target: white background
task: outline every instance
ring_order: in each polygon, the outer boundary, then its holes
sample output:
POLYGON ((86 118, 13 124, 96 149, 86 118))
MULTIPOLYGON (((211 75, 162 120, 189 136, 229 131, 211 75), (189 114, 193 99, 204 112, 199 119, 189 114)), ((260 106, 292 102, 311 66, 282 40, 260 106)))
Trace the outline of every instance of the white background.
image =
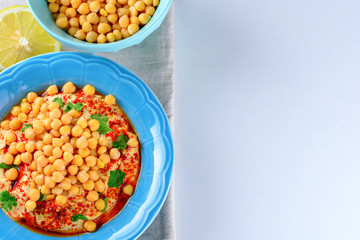
POLYGON ((175 137, 176 155, 175 174, 177 239, 194 239, 289 240, 348 240, 360 238, 360 1, 350 0, 229 0, 225 1, 205 0, 175 0, 175 46, 176 62, 175 137))

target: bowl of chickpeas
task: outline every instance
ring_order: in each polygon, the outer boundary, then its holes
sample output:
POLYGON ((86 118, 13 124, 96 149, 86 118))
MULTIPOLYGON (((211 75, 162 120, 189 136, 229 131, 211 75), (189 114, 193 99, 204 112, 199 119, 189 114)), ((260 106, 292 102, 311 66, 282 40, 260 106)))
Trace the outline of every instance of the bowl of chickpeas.
POLYGON ((120 50, 140 43, 161 25, 171 6, 173 0, 27 0, 29 7, 39 24, 53 37, 66 46, 83 51, 92 53, 97 52, 116 52, 120 50))
POLYGON ((160 103, 148 86, 132 73, 123 67, 107 59, 89 54, 69 52, 59 52, 33 57, 14 65, 0 73, 0 94, 4 100, 0 102, 0 192, 0 220, 0 238, 9 237, 9 233, 13 239, 46 239, 50 236, 66 236, 70 239, 135 239, 141 235, 152 222, 160 210, 166 198, 171 183, 173 166, 173 150, 172 137, 166 115, 160 103))

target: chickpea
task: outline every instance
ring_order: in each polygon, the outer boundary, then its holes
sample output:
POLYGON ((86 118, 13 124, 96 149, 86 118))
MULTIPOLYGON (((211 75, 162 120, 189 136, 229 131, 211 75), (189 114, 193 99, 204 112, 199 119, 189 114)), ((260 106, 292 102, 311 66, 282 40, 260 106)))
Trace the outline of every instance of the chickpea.
POLYGON ((105 5, 105 9, 108 14, 110 13, 111 14, 116 12, 116 8, 113 4, 109 3, 105 5))
POLYGON ((89 177, 89 174, 86 172, 82 170, 77 174, 77 180, 78 178, 79 182, 84 183, 87 181, 88 181, 89 177))
POLYGON ((80 0, 71 0, 71 3, 72 7, 76 9, 80 7, 78 6, 80 6, 82 1, 80 0))
MULTIPOLYGON (((75 17, 70 19, 69 20, 69 24, 71 27, 75 27, 77 30, 80 24, 79 23, 79 19, 75 17)), ((71 86, 69 89, 68 88, 66 92, 65 91, 64 89, 65 94, 66 93, 71 93, 73 92, 67 92, 69 90, 73 90, 73 89, 71 86)), ((75 36, 76 31, 74 34, 75 36)), ((75 89, 76 91, 76 88, 75 89)))
POLYGON ((66 204, 67 200, 67 197, 62 195, 57 195, 55 200, 57 204, 61 206, 66 204))
POLYGON ((99 2, 98 1, 94 1, 90 3, 89 7, 91 12, 95 13, 99 12, 99 11, 101 7, 99 2))
POLYGON ((29 199, 36 202, 37 201, 40 199, 40 191, 37 189, 30 189, 28 193, 28 197, 31 198, 29 199))
POLYGON ((85 162, 86 160, 86 165, 90 167, 95 166, 97 161, 97 158, 93 156, 88 156, 87 158, 86 156, 85 162))
POLYGON ((153 6, 155 7, 159 5, 159 0, 153 0, 153 6))
POLYGON ((22 124, 20 120, 16 118, 12 120, 11 120, 9 125, 10 129, 15 130, 17 130, 21 128, 22 124))
POLYGON ((78 119, 77 124, 79 126, 84 129, 88 126, 88 123, 86 119, 82 117, 78 119))
POLYGON ((139 144, 137 139, 135 138, 131 138, 127 141, 129 142, 127 143, 129 146, 134 148, 138 146, 138 144, 139 144))
POLYGON ((122 29, 121 32, 123 38, 125 39, 131 36, 127 29, 122 29))
POLYGON ((9 145, 10 144, 14 142, 16 142, 17 138, 17 137, 14 133, 10 132, 6 134, 6 141, 9 145))
POLYGON ((89 23, 94 24, 98 24, 100 20, 99 17, 96 13, 91 13, 87 15, 86 19, 89 23))
POLYGON ((91 43, 95 42, 97 40, 98 34, 94 31, 90 31, 86 36, 86 41, 87 41, 91 43))
POLYGON ((52 141, 52 146, 55 147, 62 147, 63 145, 64 144, 62 139, 58 138, 53 138, 52 141))
POLYGON ((54 129, 51 129, 50 132, 51 135, 52 133, 53 137, 59 138, 61 136, 59 131, 54 129))
MULTIPOLYGON (((50 156, 48 159, 48 163, 53 164, 55 162, 56 158, 54 156, 50 156)), ((54 152, 54 151, 53 150, 53 152, 54 152)))
POLYGON ((107 145, 108 142, 106 137, 105 136, 101 136, 99 139, 99 143, 102 147, 103 146, 107 145))
POLYGON ((44 126, 46 130, 51 130, 51 124, 53 120, 49 118, 45 118, 47 119, 43 120, 44 126))
POLYGON ((35 131, 31 128, 29 128, 25 130, 25 138, 29 139, 30 140, 34 140, 36 136, 35 131))
MULTIPOLYGON (((66 17, 59 17, 59 15, 55 22, 56 25, 61 28, 66 28, 68 25, 68 21, 66 17)), ((50 94, 48 95, 53 95, 57 93, 57 92, 53 94, 48 93, 50 94)))
POLYGON ((52 143, 53 137, 51 134, 47 133, 45 133, 43 137, 43 140, 44 144, 51 144, 52 143))
POLYGON ((11 168, 5 172, 5 177, 9 180, 13 181, 17 179, 19 174, 18 175, 18 171, 14 168, 11 168))
POLYGON ((29 164, 32 160, 33 159, 33 155, 30 153, 26 152, 21 154, 21 158, 22 162, 29 164))
POLYGON ((138 16, 138 12, 134 6, 132 6, 129 8, 130 16, 138 16))
POLYGON ((46 157, 42 156, 40 156, 37 160, 38 167, 39 166, 43 168, 48 164, 48 159, 46 157))
POLYGON ((130 13, 128 9, 123 8, 119 8, 117 11, 118 16, 121 17, 125 15, 128 16, 130 13))
POLYGON ((51 145, 45 145, 42 149, 45 155, 48 157, 52 156, 52 151, 53 153, 54 147, 51 145))
POLYGON ((41 134, 44 130, 44 123, 42 121, 38 120, 37 120, 33 122, 33 128, 36 134, 41 134))
POLYGON ((71 131, 72 135, 75 137, 79 137, 81 136, 83 132, 83 128, 82 128, 79 126, 74 126, 71 131))
POLYGON ((40 106, 44 103, 46 102, 44 98, 41 97, 37 97, 34 102, 35 105, 40 105, 40 106))
POLYGON ((63 172, 57 171, 52 174, 52 179, 55 183, 59 183, 60 182, 64 179, 64 175, 61 173, 63 172))
POLYGON ((10 144, 8 150, 8 152, 14 155, 18 153, 18 150, 16 148, 17 143, 15 142, 14 142, 10 144))
POLYGON ((70 127, 68 126, 62 126, 59 131, 61 135, 66 137, 70 135, 71 131, 70 127))
POLYGON ((107 16, 107 20, 113 24, 116 24, 118 21, 118 15, 116 13, 112 13, 113 14, 110 14, 107 16))
MULTIPOLYGON (((37 170, 37 165, 36 161, 32 161, 29 166, 30 170, 35 171, 37 170)), ((18 154, 17 156, 19 156, 18 154)), ((21 160, 21 157, 20 158, 21 160)))
POLYGON ((63 143, 69 143, 70 141, 70 137, 68 136, 61 136, 60 139, 63 143))
POLYGON ((111 32, 106 35, 108 42, 114 42, 115 41, 115 37, 113 33, 111 32))
POLYGON ((36 179, 34 178, 40 174, 40 173, 36 171, 32 171, 31 174, 30 174, 32 179, 36 179))
POLYGON ((55 102, 51 102, 48 106, 48 107, 50 111, 57 108, 61 108, 60 107, 59 103, 55 102))
POLYGON ((78 7, 77 11, 81 14, 85 15, 89 14, 90 10, 88 3, 83 3, 78 7))
MULTIPOLYGON (((101 16, 106 17, 108 14, 105 9, 100 9, 100 12, 99 12, 101 16)), ((101 20, 101 17, 100 18, 101 20)), ((100 22, 101 22, 101 21, 100 20, 100 22)))
POLYGON ((35 144, 35 149, 38 150, 42 150, 42 149, 45 145, 43 141, 37 141, 35 144))
POLYGON ((88 220, 90 221, 86 221, 84 224, 84 227, 87 231, 92 232, 96 230, 96 223, 94 221, 88 220))
POLYGON ((7 152, 4 156, 3 158, 3 162, 8 165, 12 165, 14 160, 14 157, 11 153, 7 152))
POLYGON ((22 155, 16 155, 13 163, 15 165, 20 165, 21 161, 22 163, 21 156, 22 155))
POLYGON ((94 181, 94 182, 98 180, 100 178, 99 173, 95 170, 91 170, 87 173, 89 173, 89 176, 90 180, 94 181))
POLYGON ((105 166, 105 165, 102 161, 98 159, 96 166, 92 167, 95 168, 97 167, 98 168, 104 168, 105 166))
POLYGON ((107 39, 105 35, 104 34, 100 34, 99 36, 98 34, 97 42, 100 43, 106 43, 107 41, 107 39))
POLYGON ((89 191, 94 189, 94 182, 91 180, 86 181, 83 185, 82 185, 84 189, 89 191))
POLYGON ((22 153, 25 152, 25 148, 26 142, 18 142, 16 146, 16 149, 19 150, 17 151, 22 153))
POLYGON ((40 113, 40 105, 34 105, 33 108, 32 115, 36 115, 40 113))
POLYGON ((50 177, 55 171, 55 169, 53 165, 51 164, 47 165, 44 169, 44 173, 45 175, 50 177))
POLYGON ((150 15, 148 16, 153 16, 155 12, 155 8, 152 6, 147 6, 145 9, 145 14, 150 15))
POLYGON ((23 112, 18 115, 18 119, 23 123, 28 119, 28 116, 24 113, 23 112))
POLYGON ((69 163, 70 162, 73 160, 73 154, 69 152, 64 152, 63 157, 65 162, 69 163))
POLYGON ((110 161, 110 156, 107 154, 104 154, 100 155, 99 159, 105 164, 108 164, 110 161))
POLYGON ((52 110, 51 110, 49 114, 49 117, 54 120, 55 119, 60 119, 61 115, 61 110, 57 108, 56 108, 52 110))
POLYGON ((88 141, 88 145, 89 149, 96 149, 97 147, 97 140, 94 138, 90 138, 88 141))
POLYGON ((70 196, 74 196, 78 195, 79 191, 79 187, 78 187, 74 185, 69 189, 69 194, 70 196))
POLYGON ((129 25, 130 21, 128 16, 127 15, 123 15, 119 20, 119 24, 121 27, 122 28, 126 29, 129 25))
POLYGON ((65 11, 65 13, 66 17, 70 19, 71 18, 75 18, 77 13, 75 9, 73 8, 67 8, 65 11))
POLYGON ((70 175, 68 176, 69 180, 70 178, 71 184, 76 184, 77 182, 78 181, 76 176, 70 175))
POLYGON ((129 184, 127 185, 123 188, 123 192, 127 195, 132 196, 134 189, 132 185, 129 184))
POLYGON ((59 185, 59 187, 66 191, 70 189, 72 185, 71 184, 71 180, 69 178, 65 178, 64 181, 63 179, 59 185))
POLYGON ((67 170, 69 171, 67 172, 71 175, 75 176, 78 172, 78 166, 76 165, 70 165, 67 170))
POLYGON ((101 211, 105 209, 105 205, 106 205, 104 200, 102 199, 98 199, 95 203, 95 208, 96 206, 97 210, 101 211))
POLYGON ((82 30, 87 33, 91 31, 92 30, 92 26, 91 23, 90 23, 86 21, 86 23, 85 21, 82 25, 82 30))
POLYGON ((130 24, 127 29, 130 34, 132 35, 139 31, 139 25, 135 24, 130 24))
POLYGON ((59 159, 55 160, 55 161, 53 165, 55 170, 60 171, 65 169, 65 162, 63 160, 59 159))
POLYGON ((74 137, 70 139, 70 144, 74 147, 76 147, 76 142, 78 138, 74 137))
POLYGON ((96 180, 94 187, 95 191, 100 192, 100 193, 104 192, 106 187, 103 181, 102 180, 98 180, 97 182, 96 180))
POLYGON ((71 27, 68 29, 68 33, 72 36, 76 35, 74 34, 80 29, 77 27, 71 27))
POLYGON ((60 6, 59 11, 60 13, 64 13, 64 15, 67 9, 67 7, 65 6, 60 6))
POLYGON ((38 96, 35 92, 29 92, 27 95, 27 99, 29 103, 33 103, 38 96))
POLYGON ((10 126, 10 121, 8 120, 6 120, 1 123, 1 128, 5 130, 9 130, 10 128, 9 124, 10 126))
POLYGON ((85 137, 81 136, 83 137, 78 138, 76 142, 76 146, 80 149, 84 149, 88 147, 88 141, 85 137))
POLYGON ((120 30, 114 30, 113 33, 115 37, 115 40, 118 41, 122 39, 122 36, 120 30))
POLYGON ((35 210, 37 205, 36 202, 31 200, 27 200, 25 204, 25 207, 28 212, 34 211, 35 210))
POLYGON ((59 195, 63 193, 63 189, 57 186, 55 187, 51 190, 51 193, 55 195, 59 195))
POLYGON ((72 118, 68 113, 67 115, 66 113, 62 115, 61 120, 63 125, 66 126, 64 125, 69 125, 71 123, 72 119, 72 118))
POLYGON ((91 138, 91 133, 87 131, 84 131, 82 135, 82 137, 86 137, 84 138, 89 139, 91 138))
POLYGON ((51 194, 51 189, 45 185, 42 184, 42 186, 40 190, 42 194, 46 195, 47 194, 51 194))
POLYGON ((53 150, 53 157, 56 158, 61 158, 63 154, 63 152, 60 147, 55 147, 53 150))
POLYGON ((146 24, 151 20, 151 16, 147 14, 143 13, 141 13, 138 18, 141 23, 141 24, 145 25, 146 24))
POLYGON ((74 149, 74 148, 71 143, 65 143, 62 147, 62 149, 64 152, 68 152, 73 153, 74 149))
POLYGON ((48 7, 50 11, 50 12, 55 13, 59 10, 59 5, 56 3, 50 3, 48 6, 48 7))
POLYGON ((145 10, 145 3, 141 1, 137 1, 134 5, 135 9, 140 12, 144 10, 145 10))
POLYGON ((78 151, 79 155, 83 157, 84 158, 85 158, 90 155, 90 151, 89 148, 84 148, 86 149, 79 149, 78 151))
POLYGON ((119 150, 115 148, 112 148, 110 151, 110 158, 115 160, 120 158, 121 154, 119 150))
POLYGON ((101 147, 99 147, 98 150, 98 154, 101 155, 107 152, 107 148, 103 146, 101 147))
POLYGON ((44 185, 45 181, 45 175, 43 174, 38 174, 34 179, 35 183, 38 185, 44 185))
POLYGON ((107 95, 105 98, 105 103, 109 105, 115 105, 116 104, 116 100, 114 96, 112 95, 107 95))
POLYGON ((82 30, 78 30, 75 34, 74 36, 78 39, 80 40, 84 40, 86 37, 86 33, 82 30))
POLYGON ((95 202, 99 197, 98 193, 96 191, 92 190, 91 189, 88 193, 88 195, 86 197, 87 200, 91 202, 95 202))
POLYGON ((28 142, 27 144, 26 142, 25 149, 26 151, 30 153, 34 152, 35 148, 35 144, 32 142, 28 142))
POLYGON ((72 159, 72 164, 73 164, 79 167, 80 166, 83 164, 83 158, 79 155, 75 155, 73 161, 72 159))
POLYGON ((149 6, 153 4, 153 0, 143 0, 144 3, 148 6, 149 6))
POLYGON ((126 3, 130 6, 134 6, 137 1, 138 0, 128 0, 128 3, 126 3))
MULTIPOLYGON (((100 21, 99 25, 98 26, 98 32, 101 34, 105 34, 111 31, 112 28, 111 27, 108 23, 102 22, 100 21)), ((89 91, 87 92, 85 92, 85 89, 86 85, 84 88, 84 92, 89 95, 93 95, 95 94, 95 90, 92 86, 88 85, 87 84, 89 91), (92 88, 90 88, 91 86, 92 88)))

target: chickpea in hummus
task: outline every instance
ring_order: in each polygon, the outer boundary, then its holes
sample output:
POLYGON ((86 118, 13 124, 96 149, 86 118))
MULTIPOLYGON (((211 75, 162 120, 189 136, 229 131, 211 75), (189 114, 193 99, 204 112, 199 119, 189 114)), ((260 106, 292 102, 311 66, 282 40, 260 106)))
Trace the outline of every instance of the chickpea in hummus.
POLYGON ((123 207, 133 193, 136 186, 140 170, 140 145, 139 140, 129 121, 116 102, 115 96, 110 95, 104 96, 96 92, 93 86, 87 85, 82 89, 77 88, 73 83, 67 82, 60 91, 56 85, 50 86, 42 95, 31 91, 19 106, 14 106, 7 118, 1 122, 0 137, 0 205, 4 212, 11 218, 36 230, 64 234, 74 234, 86 232, 93 232, 106 222, 112 219, 123 207))

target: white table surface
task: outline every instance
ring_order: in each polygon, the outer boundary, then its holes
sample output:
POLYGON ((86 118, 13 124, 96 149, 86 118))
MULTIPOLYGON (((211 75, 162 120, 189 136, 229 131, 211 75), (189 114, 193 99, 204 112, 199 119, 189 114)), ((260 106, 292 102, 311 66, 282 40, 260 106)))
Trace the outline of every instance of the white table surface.
POLYGON ((360 238, 360 0, 274 0, 270 1, 248 0, 217 1, 213 0, 177 0, 175 4, 175 52, 176 56, 175 135, 176 156, 175 173, 175 187, 177 239, 184 240, 201 239, 282 240, 351 240, 360 238))

